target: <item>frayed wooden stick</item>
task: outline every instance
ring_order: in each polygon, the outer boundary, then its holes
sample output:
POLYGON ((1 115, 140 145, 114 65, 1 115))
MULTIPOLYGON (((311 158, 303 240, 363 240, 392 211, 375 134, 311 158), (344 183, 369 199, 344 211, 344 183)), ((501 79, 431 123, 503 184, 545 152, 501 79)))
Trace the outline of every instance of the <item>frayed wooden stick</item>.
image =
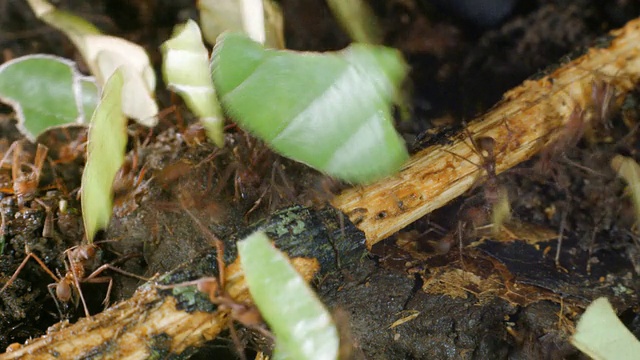
MULTIPOLYGON (((621 96, 633 89, 640 77, 640 19, 635 19, 622 28, 611 32, 604 42, 573 61, 564 64, 547 75, 536 80, 526 80, 519 86, 504 94, 503 99, 488 112, 472 121, 468 126, 468 132, 475 137, 492 137, 495 141, 495 148, 503 150, 496 154, 496 171, 500 173, 529 159, 559 137, 577 105, 586 110, 593 103, 592 96, 593 84, 605 80, 616 90, 616 96, 621 96)), ((451 144, 431 146, 414 155, 398 174, 371 185, 348 189, 333 200, 331 204, 346 214, 356 226, 366 234, 368 248, 434 210, 441 207, 470 189, 483 174, 465 158, 477 163, 482 163, 478 156, 464 141, 469 141, 463 132, 451 144)))

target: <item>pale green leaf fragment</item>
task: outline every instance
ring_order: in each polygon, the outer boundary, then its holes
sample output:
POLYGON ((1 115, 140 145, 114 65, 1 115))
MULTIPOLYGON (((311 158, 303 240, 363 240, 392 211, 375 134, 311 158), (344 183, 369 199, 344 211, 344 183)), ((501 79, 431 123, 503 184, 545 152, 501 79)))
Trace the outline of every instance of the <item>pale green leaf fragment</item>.
POLYGON ((84 225, 87 241, 91 244, 97 231, 106 228, 112 216, 113 194, 113 182, 118 171, 124 162, 127 139, 127 120, 122 111, 122 90, 125 82, 123 71, 118 68, 107 81, 103 89, 101 100, 93 115, 89 129, 87 149, 87 161, 83 173, 81 191, 81 201, 84 225))
POLYGON ((354 44, 342 51, 322 54, 265 49, 245 36, 237 34, 222 34, 215 47, 212 59, 212 79, 222 105, 237 123, 265 141, 275 150, 283 155, 313 167, 330 175, 352 183, 369 183, 396 172, 408 157, 404 141, 394 129, 391 111, 391 104, 406 73, 407 67, 400 53, 396 50, 380 46, 354 44))
POLYGON ((141 46, 120 38, 104 35, 92 24, 73 14, 57 9, 46 0, 28 0, 30 5, 37 17, 53 27, 65 33, 79 50, 93 75, 101 85, 106 81, 117 68, 123 68, 126 80, 123 91, 123 110, 126 115, 147 126, 156 126, 157 120, 158 106, 154 99, 154 92, 156 84, 155 74, 146 51, 141 46))
POLYGON ((617 172, 620 177, 624 179, 628 186, 636 213, 636 221, 640 224, 640 166, 633 158, 617 155, 611 160, 611 166, 613 170, 617 172))
POLYGON ((257 42, 264 43, 266 47, 284 49, 284 22, 282 11, 277 3, 272 0, 199 0, 197 4, 200 11, 200 23, 204 38, 209 44, 215 44, 217 37, 224 32, 228 31, 235 32, 244 32, 257 42))
POLYGON ((292 266, 285 255, 275 248, 264 232, 256 232, 238 243, 238 250, 242 266, 251 296, 263 317, 275 334, 276 340, 275 358, 287 358, 301 360, 337 360, 339 345, 338 332, 330 314, 302 277, 292 266))
POLYGON ((354 41, 371 44, 380 44, 382 39, 381 27, 375 15, 365 0, 326 0, 329 6, 341 25, 347 32, 354 41))
POLYGON ((224 146, 223 127, 223 114, 217 99, 211 78, 209 74, 209 54, 203 43, 199 27, 193 20, 189 20, 183 25, 175 27, 173 37, 162 44, 163 60, 163 74, 168 87, 182 97, 189 108, 200 120, 205 128, 210 139, 219 147, 224 146))
POLYGON ((91 23, 71 13, 61 10, 57 10, 52 4, 45 0, 29 0, 27 1, 37 17, 51 26, 61 31, 67 35, 76 47, 80 48, 82 45, 82 38, 87 35, 97 35, 101 34, 100 30, 91 23))
POLYGON ((571 339, 571 343, 584 353, 596 360, 627 360, 638 359, 640 352, 640 343, 636 337, 627 329, 617 316, 613 308, 607 298, 598 298, 589 305, 577 324, 576 332, 571 339))
POLYGON ((117 68, 121 68, 125 77, 125 81, 123 89, 123 111, 125 115, 134 119, 142 125, 153 127, 157 124, 158 107, 153 97, 153 92, 155 88, 155 74, 145 51, 142 47, 120 38, 100 35, 100 36, 86 36, 87 44, 92 44, 86 48, 87 54, 96 68, 96 72, 102 77, 108 78, 117 68))
POLYGON ((18 128, 31 141, 47 130, 55 127, 87 123, 97 103, 97 90, 94 79, 82 76, 77 69, 75 63, 66 59, 47 55, 38 54, 21 57, 7 62, 0 66, 0 100, 12 106, 16 112, 18 120, 18 128))

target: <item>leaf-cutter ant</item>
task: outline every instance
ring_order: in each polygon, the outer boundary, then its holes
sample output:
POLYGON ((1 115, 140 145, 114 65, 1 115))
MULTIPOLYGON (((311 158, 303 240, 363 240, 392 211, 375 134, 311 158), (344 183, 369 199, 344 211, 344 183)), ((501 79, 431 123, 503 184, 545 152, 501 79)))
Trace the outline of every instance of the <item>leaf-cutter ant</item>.
POLYGON ((4 192, 13 193, 17 198, 19 207, 23 207, 25 201, 33 197, 38 189, 38 185, 40 178, 42 169, 47 156, 48 148, 38 143, 33 165, 23 162, 23 147, 22 140, 17 140, 11 145, 0 161, 0 169, 7 160, 10 154, 13 155, 11 167, 12 171, 12 189, 0 189, 4 192), (30 168, 29 172, 23 172, 23 165, 30 168))
POLYGON ((110 264, 104 264, 86 276, 86 269, 93 261, 96 255, 97 249, 97 244, 86 244, 74 246, 64 251, 66 272, 64 276, 55 275, 44 262, 44 261, 28 248, 24 249, 27 254, 12 276, 0 290, 0 293, 4 292, 16 279, 21 271, 26 265, 29 259, 34 259, 40 266, 55 282, 48 285, 48 290, 56 304, 62 318, 63 316, 60 302, 66 303, 71 301, 77 305, 79 300, 81 301, 86 317, 90 316, 89 310, 80 286, 81 283, 108 283, 107 292, 103 302, 106 308, 109 303, 113 280, 110 276, 98 276, 107 269, 115 271, 127 276, 131 276, 146 281, 147 279, 131 273, 122 270, 110 264))
MULTIPOLYGON (((210 302, 218 306, 221 311, 229 311, 231 319, 238 322, 248 328, 255 329, 268 339, 273 339, 272 335, 262 326, 263 322, 260 314, 257 308, 251 304, 238 301, 229 292, 227 268, 223 258, 224 250, 224 243, 215 235, 183 204, 183 209, 212 243, 216 250, 217 255, 216 257, 218 272, 218 277, 205 277, 195 280, 167 285, 155 285, 160 289, 172 289, 177 287, 192 286, 196 286, 198 291, 207 294, 210 302)), ((238 356, 242 359, 246 359, 238 336, 234 327, 229 323, 229 330, 237 351, 238 356)), ((237 270, 232 273, 239 273, 241 270, 237 270)))

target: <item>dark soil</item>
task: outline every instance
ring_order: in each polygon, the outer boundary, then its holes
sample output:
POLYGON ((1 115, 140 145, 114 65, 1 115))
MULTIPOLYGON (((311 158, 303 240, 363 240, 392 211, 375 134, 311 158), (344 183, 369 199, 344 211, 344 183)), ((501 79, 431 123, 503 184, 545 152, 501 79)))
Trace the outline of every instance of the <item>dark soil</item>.
MULTIPOLYGON (((581 310, 596 297, 607 296, 636 335, 640 334, 637 300, 640 244, 633 209, 623 183, 610 168, 609 161, 615 153, 640 158, 637 150, 638 94, 627 96, 623 109, 611 115, 612 130, 593 133, 549 161, 546 175, 534 169, 539 158, 497 177, 508 191, 514 220, 529 227, 528 234, 546 234, 502 241, 478 231, 456 232, 459 223, 467 221, 469 210, 482 205, 481 185, 465 197, 428 216, 379 245, 368 255, 315 282, 323 299, 336 314, 343 329, 349 329, 354 358, 383 359, 557 359, 582 357, 567 341, 581 310), (555 260, 559 228, 565 229, 557 267, 555 260)), ((115 262, 119 268, 144 276, 167 272, 211 246, 210 240, 185 211, 187 207, 220 238, 229 237, 277 209, 296 204, 320 206, 342 185, 270 152, 265 146, 233 126, 226 133, 227 146, 222 151, 209 144, 182 104, 152 131, 132 124, 130 128, 128 167, 116 196, 115 214, 108 230, 101 234, 101 263, 115 262)), ((411 117, 397 123, 410 148, 420 148, 430 133, 445 131, 496 103, 505 91, 556 62, 564 55, 581 49, 609 30, 620 26, 638 14, 639 5, 626 1, 514 1, 510 13, 480 18, 435 1, 389 0, 371 2, 385 29, 386 44, 401 49, 410 63, 411 117)), ((83 231, 77 195, 84 158, 80 150, 74 158, 62 156, 69 143, 82 137, 83 130, 51 131, 38 140, 51 148, 36 197, 53 210, 54 234, 42 234, 48 211, 32 198, 21 205, 11 193, 11 171, 6 166, 0 169, 0 211, 2 215, 0 266, 1 282, 7 282, 24 258, 26 245, 55 273, 65 275, 64 250, 81 243, 83 231), (58 205, 62 199, 69 204, 64 212, 58 205)), ((198 14, 191 1, 57 1, 57 5, 90 19, 104 31, 143 44, 159 70, 159 44, 168 37, 174 24, 198 14)), ((0 348, 44 334, 46 328, 63 319, 73 321, 85 313, 72 303, 56 305, 46 286, 54 281, 31 259, 10 287, 0 295, 0 348)), ((35 19, 24 1, 12 0, 0 2, 0 43, 5 59, 33 53, 48 53, 79 60, 78 53, 64 36, 35 19)), ((322 0, 280 0, 286 20, 286 38, 289 49, 319 51, 341 49, 349 43, 322 0)), ((111 301, 126 299, 141 282, 115 273, 107 273, 116 281, 111 301)), ((101 311, 105 284, 82 285, 92 314, 101 311)), ((19 136, 12 120, 0 119, 0 150, 2 155, 19 136)), ((229 353, 230 341, 226 338, 195 355, 202 358, 229 353)), ((160 84, 157 96, 162 108, 172 106, 170 95, 160 84)), ((26 147, 25 152, 33 154, 36 146, 26 147)), ((10 108, 0 106, 0 111, 9 115, 10 108)))

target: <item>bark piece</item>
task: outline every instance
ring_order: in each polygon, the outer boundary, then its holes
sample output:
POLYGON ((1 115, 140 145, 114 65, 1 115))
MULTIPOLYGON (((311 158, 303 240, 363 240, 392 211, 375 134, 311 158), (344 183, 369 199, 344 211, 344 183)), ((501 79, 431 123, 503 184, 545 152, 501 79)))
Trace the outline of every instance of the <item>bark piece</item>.
MULTIPOLYGON (((227 325, 230 320, 228 309, 220 309, 210 302, 207 295, 196 290, 194 286, 162 289, 157 286, 175 284, 218 275, 216 252, 213 250, 140 287, 130 299, 116 304, 103 312, 89 318, 84 318, 72 325, 60 323, 50 329, 43 337, 36 339, 13 351, 0 355, 0 360, 15 359, 27 356, 31 359, 82 359, 86 358, 115 359, 137 359, 186 357, 208 341, 214 339, 227 325)), ((262 229, 274 240, 277 247, 294 259, 293 264, 308 281, 315 275, 321 277, 344 264, 359 260, 364 252, 364 235, 332 208, 321 211, 295 206, 278 212, 245 230, 238 238, 257 230, 262 229)), ((236 258, 235 237, 225 240, 227 250, 225 256, 226 263, 230 264, 226 269, 227 291, 234 300, 240 302, 249 301, 249 295, 239 263, 236 258)))

